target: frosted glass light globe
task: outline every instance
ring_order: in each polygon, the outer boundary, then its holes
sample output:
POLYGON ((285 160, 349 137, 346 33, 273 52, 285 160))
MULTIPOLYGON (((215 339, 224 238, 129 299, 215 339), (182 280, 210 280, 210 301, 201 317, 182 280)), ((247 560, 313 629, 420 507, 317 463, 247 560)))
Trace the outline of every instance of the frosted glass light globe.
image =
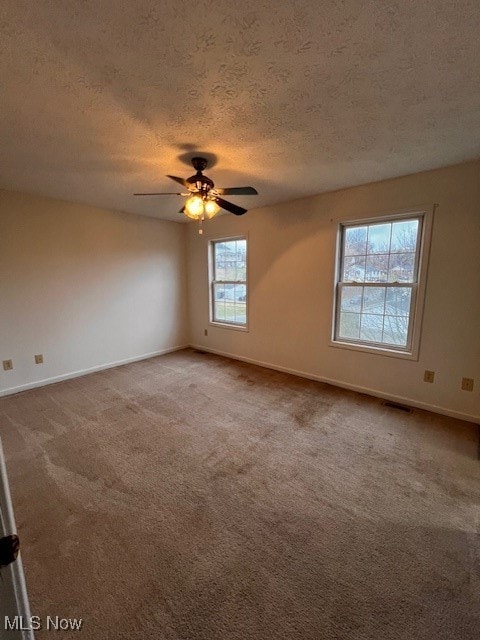
POLYGON ((194 196, 189 197, 185 203, 185 211, 187 216, 193 219, 197 219, 201 217, 204 212, 204 204, 202 198, 199 196, 194 195, 194 196))
POLYGON ((217 203, 213 200, 207 200, 205 203, 204 208, 206 216, 209 219, 213 218, 218 212, 220 208, 217 203))

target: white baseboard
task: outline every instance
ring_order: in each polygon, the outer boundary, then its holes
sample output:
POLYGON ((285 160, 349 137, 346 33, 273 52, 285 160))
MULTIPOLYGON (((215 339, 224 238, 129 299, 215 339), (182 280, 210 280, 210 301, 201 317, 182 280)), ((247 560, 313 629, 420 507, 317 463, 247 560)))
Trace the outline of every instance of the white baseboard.
POLYGON ((364 387, 294 369, 257 360, 195 344, 185 344, 169 348, 89 368, 36 381, 18 386, 0 390, 0 397, 14 394, 31 389, 55 383, 112 368, 162 355, 190 347, 199 350, 270 369, 329 384, 339 387, 391 401, 454 418, 475 423, 480 423, 480 417, 456 411, 440 406, 422 402, 406 397, 385 393, 379 390, 364 387))
POLYGON ((480 423, 480 416, 476 416, 459 412, 440 406, 417 401, 413 399, 397 395, 387 394, 381 391, 348 383, 301 371, 265 362, 210 348, 200 345, 191 344, 190 347, 199 350, 237 360, 270 369, 329 384, 338 387, 410 406, 416 408, 436 413, 450 417, 474 423, 480 423))
POLYGON ((52 377, 43 379, 22 385, 0 390, 0 397, 14 394, 31 389, 51 384, 93 373, 135 362, 147 359, 180 350, 188 348, 189 344, 185 344, 129 358, 105 364, 52 377))

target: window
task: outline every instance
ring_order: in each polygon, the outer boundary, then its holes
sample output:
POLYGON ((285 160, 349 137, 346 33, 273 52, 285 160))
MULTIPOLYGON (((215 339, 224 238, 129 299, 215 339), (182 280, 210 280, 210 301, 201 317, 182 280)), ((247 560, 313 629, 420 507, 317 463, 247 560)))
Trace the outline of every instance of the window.
POLYGON ((231 239, 210 241, 211 293, 211 322, 230 325, 246 328, 247 323, 247 242, 246 238, 231 239))
POLYGON ((342 224, 340 228, 340 245, 336 292, 334 342, 346 345, 355 345, 368 350, 383 350, 395 353, 415 356, 418 350, 420 315, 419 297, 423 297, 425 273, 422 263, 421 249, 426 227, 426 213, 419 213, 357 223, 342 224))

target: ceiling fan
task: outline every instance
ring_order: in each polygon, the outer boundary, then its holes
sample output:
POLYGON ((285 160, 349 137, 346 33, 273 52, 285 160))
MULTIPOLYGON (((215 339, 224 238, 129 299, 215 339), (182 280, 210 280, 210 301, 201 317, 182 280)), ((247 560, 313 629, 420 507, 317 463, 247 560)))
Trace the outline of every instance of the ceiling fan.
POLYGON ((187 192, 139 193, 133 195, 138 196, 179 195, 188 198, 179 212, 190 218, 200 222, 200 228, 199 233, 203 233, 202 228, 202 222, 206 219, 212 219, 221 208, 237 216, 245 214, 248 210, 219 197, 226 195, 258 195, 257 189, 250 187, 241 187, 223 188, 215 187, 214 182, 201 172, 207 167, 207 159, 203 157, 194 157, 191 161, 196 173, 185 180, 179 177, 168 175, 166 176, 185 187, 187 192))

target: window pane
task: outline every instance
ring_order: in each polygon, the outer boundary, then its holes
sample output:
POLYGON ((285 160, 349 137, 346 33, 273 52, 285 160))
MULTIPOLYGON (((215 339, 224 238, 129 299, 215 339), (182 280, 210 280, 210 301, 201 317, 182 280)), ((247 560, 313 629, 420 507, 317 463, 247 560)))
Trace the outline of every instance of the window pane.
POLYGON ((383 316, 379 315, 361 314, 361 319, 360 338, 363 340, 375 342, 382 342, 383 316))
POLYGON ((228 322, 235 322, 235 284, 226 284, 224 286, 225 294, 224 298, 225 302, 225 312, 224 320, 228 322))
POLYGON ((236 322, 235 321, 235 305, 234 301, 228 299, 225 303, 225 321, 232 323, 236 322))
POLYGON ((347 281, 352 281, 363 282, 365 279, 365 256, 358 256, 354 257, 346 257, 343 264, 344 268, 343 275, 343 280, 349 282, 347 281))
POLYGON ((214 284, 214 320, 225 320, 225 286, 214 284))
POLYGON ((389 259, 389 254, 379 254, 377 255, 368 255, 366 259, 365 282, 387 282, 389 259))
POLYGON ((411 288, 403 287, 389 287, 386 294, 385 315, 402 316, 408 317, 410 308, 411 298, 411 288))
POLYGON ((360 324, 360 314, 354 313, 341 312, 340 315, 339 337, 352 339, 359 338, 360 324))
POLYGON ((246 301, 246 285, 242 284, 238 284, 236 285, 235 286, 235 299, 236 303, 240 304, 244 304, 246 301))
POLYGON ((215 304, 215 313, 214 320, 217 321, 223 321, 226 319, 226 315, 225 302, 218 302, 216 303, 215 304))
POLYGON ((367 231, 367 226, 361 227, 347 227, 345 230, 345 235, 344 239, 345 243, 345 256, 362 255, 366 255, 367 231))
POLYGON ((235 322, 246 324, 246 286, 242 284, 243 285, 235 285, 235 322))
POLYGON ((245 281, 246 279, 246 263, 244 262, 237 262, 236 275, 236 280, 245 281))
POLYGON ((236 241, 237 251, 237 261, 245 261, 246 259, 246 240, 242 239, 244 240, 238 240, 236 241))
POLYGON ((246 240, 238 240, 236 243, 236 280, 246 280, 246 240))
POLYGON ((235 315, 235 319, 236 323, 241 324, 246 324, 246 309, 245 305, 237 305, 235 315))
POLYGON ((225 285, 221 284, 215 284, 214 287, 214 300, 217 301, 223 301, 225 297, 225 285))
POLYGON ((364 292, 363 309, 364 313, 374 314, 378 314, 383 315, 385 307, 385 295, 386 291, 385 287, 366 287, 364 292))
POLYGON ((392 225, 389 223, 384 224, 368 225, 368 233, 367 252, 368 254, 377 253, 388 253, 390 248, 390 238, 392 225))
POLYGON ((362 295, 363 287, 350 286, 346 286, 341 288, 341 310, 349 312, 360 312, 362 307, 362 295))
POLYGON ((404 316, 403 317, 393 316, 385 316, 384 321, 383 342, 404 347, 407 345, 408 325, 408 318, 404 316))
POLYGON ((415 253, 397 253, 390 256, 388 279, 391 282, 399 281, 400 282, 414 282, 415 258, 415 253))
POLYGON ((369 223, 345 226, 342 233, 340 286, 338 291, 337 302, 338 306, 336 336, 360 343, 374 343, 394 347, 406 348, 412 316, 410 309, 414 299, 412 291, 418 280, 417 271, 422 218, 413 213, 411 219, 401 217, 397 219, 373 220, 369 223))
POLYGON ((391 252, 415 252, 417 244, 419 224, 419 220, 405 220, 407 221, 396 222, 392 224, 391 252))
POLYGON ((234 302, 235 286, 234 284, 224 284, 223 287, 224 294, 224 298, 226 302, 234 302))
POLYGON ((219 242, 215 243, 215 280, 236 280, 236 250, 237 241, 226 241, 224 242, 219 242))
POLYGON ((214 245, 215 279, 218 280, 225 280, 226 252, 226 243, 215 243, 214 245))
POLYGON ((214 271, 212 275, 216 281, 213 292, 213 321, 217 321, 242 325, 246 325, 246 305, 247 289, 246 284, 235 284, 240 280, 246 281, 246 257, 247 247, 245 238, 237 240, 213 242, 213 251, 214 271), (225 282, 217 282, 222 280, 225 282))
MULTIPOLYGON (((225 263, 225 280, 235 280, 236 278, 236 261, 231 259, 227 259, 225 263)), ((229 258, 231 257, 230 255, 229 258)))
POLYGON ((215 280, 229 280, 234 281, 246 279, 246 240, 235 240, 233 241, 217 242, 214 244, 215 274, 215 280))

